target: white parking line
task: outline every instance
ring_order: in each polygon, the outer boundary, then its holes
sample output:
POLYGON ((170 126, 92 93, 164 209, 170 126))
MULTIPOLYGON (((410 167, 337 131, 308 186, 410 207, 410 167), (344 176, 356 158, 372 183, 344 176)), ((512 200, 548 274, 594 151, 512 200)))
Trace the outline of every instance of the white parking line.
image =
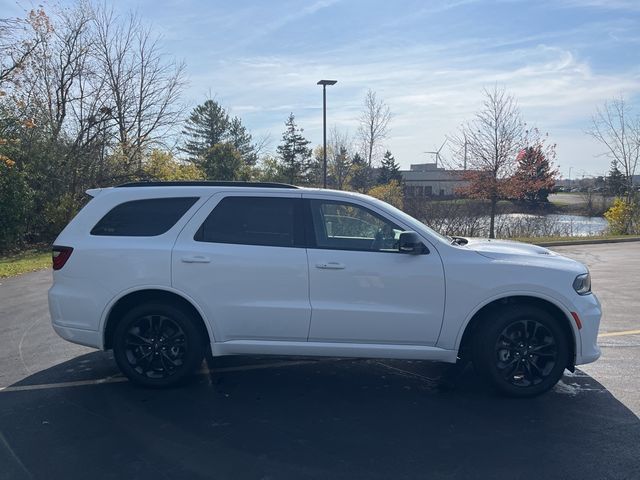
MULTIPOLYGON (((41 384, 0 387, 0 393, 50 389, 55 388, 63 388, 92 385, 119 383, 128 381, 127 377, 117 376, 98 379, 65 382, 41 384)), ((207 375, 213 373, 221 373, 239 371, 245 371, 293 366, 309 364, 316 364, 321 362, 321 360, 306 360, 304 361, 286 361, 269 363, 252 365, 246 365, 211 369, 205 368, 197 373, 207 375)))
POLYGON ((599 337, 607 337, 618 336, 635 335, 640 334, 640 329, 636 330, 631 330, 621 331, 602 333, 597 336, 599 337))

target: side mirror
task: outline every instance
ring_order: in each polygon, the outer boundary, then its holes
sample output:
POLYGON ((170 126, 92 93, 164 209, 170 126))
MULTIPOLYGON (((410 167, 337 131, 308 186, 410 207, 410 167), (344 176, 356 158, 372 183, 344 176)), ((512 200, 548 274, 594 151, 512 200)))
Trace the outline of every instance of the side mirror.
POLYGON ((399 239, 399 252, 402 253, 417 255, 425 253, 430 253, 428 249, 422 242, 418 234, 412 231, 405 231, 400 234, 399 239))

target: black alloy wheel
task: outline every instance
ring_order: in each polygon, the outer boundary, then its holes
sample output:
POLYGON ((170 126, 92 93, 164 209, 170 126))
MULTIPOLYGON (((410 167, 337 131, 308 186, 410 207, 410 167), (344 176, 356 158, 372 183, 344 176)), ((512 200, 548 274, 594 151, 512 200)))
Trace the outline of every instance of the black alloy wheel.
POLYGON ((532 397, 548 391, 559 381, 570 362, 569 340, 561 323, 563 319, 557 318, 544 309, 531 305, 512 304, 493 311, 483 319, 483 323, 476 335, 475 340, 473 360, 476 368, 501 393, 515 397, 532 397))
POLYGON ((152 304, 135 307, 123 317, 116 328, 114 342, 114 356, 122 372, 135 383, 151 387, 165 387, 177 384, 193 372, 202 361, 205 342, 202 334, 192 317, 180 309, 170 305, 152 304))
POLYGON ((517 387, 527 387, 540 384, 553 371, 558 359, 558 350, 555 338, 551 332, 541 323, 535 320, 522 320, 510 324, 502 330, 495 345, 495 355, 496 367, 505 380, 517 387))
POLYGON ((189 346, 184 332, 178 324, 164 315, 146 315, 139 318, 132 323, 126 333, 124 341, 127 360, 133 369, 139 374, 151 378, 166 378, 175 373, 184 363, 185 354, 189 346))

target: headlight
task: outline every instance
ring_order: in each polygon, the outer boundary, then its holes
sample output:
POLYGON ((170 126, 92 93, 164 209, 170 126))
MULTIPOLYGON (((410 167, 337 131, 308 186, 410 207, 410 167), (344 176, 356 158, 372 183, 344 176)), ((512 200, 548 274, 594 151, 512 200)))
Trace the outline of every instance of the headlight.
POLYGON ((573 287, 576 292, 580 295, 586 295, 591 293, 591 282, 590 273, 586 273, 584 274, 578 275, 575 279, 573 283, 573 287))

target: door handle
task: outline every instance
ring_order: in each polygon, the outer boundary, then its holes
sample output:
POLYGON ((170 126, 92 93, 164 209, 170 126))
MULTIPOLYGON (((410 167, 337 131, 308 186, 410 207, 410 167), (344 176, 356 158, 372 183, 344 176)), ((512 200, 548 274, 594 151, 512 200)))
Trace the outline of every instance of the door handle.
POLYGON ((185 263, 210 263, 210 258, 205 256, 199 255, 194 255, 192 256, 185 256, 181 258, 182 262, 185 263))
POLYGON ((345 265, 341 263, 335 262, 321 262, 323 263, 318 263, 316 264, 316 268, 321 269, 332 269, 336 270, 345 269, 345 265))

